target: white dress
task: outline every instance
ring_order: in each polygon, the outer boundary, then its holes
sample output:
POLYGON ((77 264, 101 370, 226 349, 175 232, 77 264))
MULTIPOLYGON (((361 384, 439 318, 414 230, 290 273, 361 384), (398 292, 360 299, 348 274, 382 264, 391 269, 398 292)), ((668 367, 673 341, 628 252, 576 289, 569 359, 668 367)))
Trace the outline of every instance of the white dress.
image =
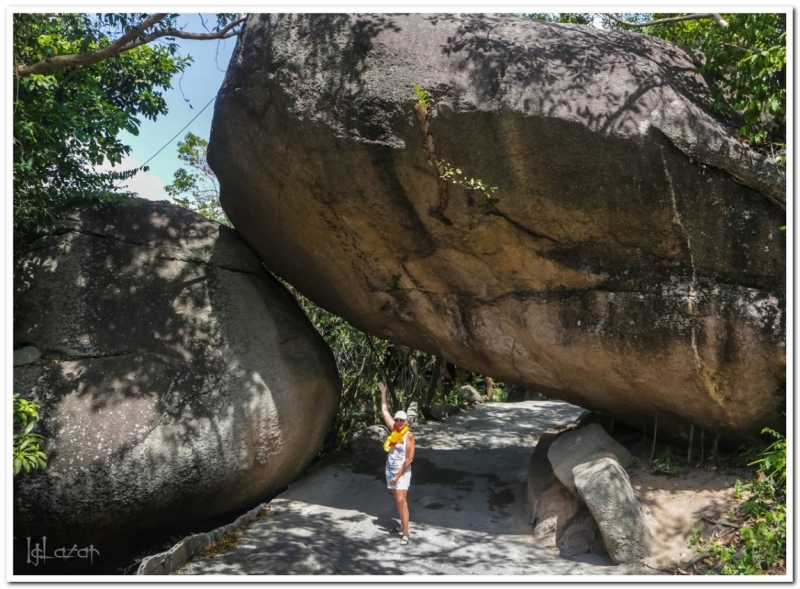
POLYGON ((386 479, 388 488, 395 490, 406 490, 410 487, 411 471, 411 466, 406 470, 394 486, 390 481, 395 476, 402 466, 406 459, 406 446, 408 435, 408 431, 401 442, 397 444, 388 453, 386 465, 386 479))

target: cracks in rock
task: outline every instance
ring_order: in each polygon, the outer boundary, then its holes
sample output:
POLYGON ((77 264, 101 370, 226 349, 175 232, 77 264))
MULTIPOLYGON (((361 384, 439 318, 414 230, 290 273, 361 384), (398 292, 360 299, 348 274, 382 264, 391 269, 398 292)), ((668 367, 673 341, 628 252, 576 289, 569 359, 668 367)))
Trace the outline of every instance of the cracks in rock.
POLYGON ((678 209, 677 199, 671 176, 669 172, 666 160, 662 150, 661 157, 663 166, 669 189, 673 211, 673 220, 680 228, 686 244, 692 271, 692 276, 688 303, 690 312, 692 313, 696 299, 697 281, 697 274, 693 251, 691 245, 691 239, 687 232, 678 209))
MULTIPOLYGON (((510 218, 509 216, 496 209, 493 209, 488 212, 489 215, 497 216, 505 220, 513 226, 528 235, 537 239, 543 239, 557 245, 559 242, 553 238, 542 234, 537 233, 524 226, 510 218)), ((536 252, 538 256, 540 254, 536 252)))
MULTIPOLYGON (((174 259, 174 261, 183 261, 188 263, 192 263, 206 266, 231 272, 245 274, 253 276, 263 279, 267 277, 262 273, 246 270, 240 268, 236 268, 225 266, 212 264, 202 261, 186 260, 178 259, 174 259)), ((158 258, 163 259, 169 260, 172 258, 158 258)))
POLYGON ((133 355, 135 355, 143 352, 139 350, 126 350, 104 354, 73 354, 67 351, 59 349, 52 349, 46 350, 40 347, 43 351, 42 360, 47 360, 59 362, 66 361, 105 359, 133 355))
POLYGON ((433 291, 421 288, 397 288, 387 292, 391 294, 395 292, 420 292, 431 295, 442 296, 454 295, 456 293, 446 292, 441 292, 433 291))
POLYGON ((670 133, 668 128, 663 128, 655 123, 652 128, 657 131, 674 147, 686 156, 705 166, 723 171, 730 176, 733 181, 760 193, 770 202, 782 211, 786 213, 785 192, 786 176, 778 171, 773 174, 766 157, 748 148, 736 143, 731 139, 727 139, 728 146, 716 146, 716 151, 712 145, 692 145, 678 134, 670 133), (725 147, 730 154, 732 144, 735 149, 741 149, 749 158, 749 166, 742 167, 735 157, 731 157, 725 162, 723 151, 725 147))
MULTIPOLYGON (((418 127, 423 138, 423 152, 428 162, 437 171, 437 193, 439 202, 435 208, 431 207, 429 214, 447 225, 452 225, 452 222, 445 216, 445 212, 449 203, 449 183, 444 179, 444 175, 447 170, 443 162, 436 156, 434 139, 430 131, 430 123, 428 119, 428 115, 427 106, 422 97, 414 103, 414 109, 416 114, 418 127)), ((425 91, 420 89, 419 93, 425 93, 425 91)))
POLYGON ((403 292, 421 292, 428 295, 443 297, 467 296, 473 301, 481 305, 494 306, 508 299, 523 300, 547 300, 579 297, 589 293, 630 294, 648 296, 652 296, 652 293, 643 293, 637 290, 610 290, 602 288, 570 289, 548 290, 544 291, 522 290, 510 291, 489 299, 483 299, 468 293, 430 291, 422 288, 398 288, 391 291, 384 291, 388 294, 403 292))
POLYGON ((711 398, 719 405, 724 408, 722 400, 719 399, 720 393, 710 370, 706 367, 700 354, 697 339, 697 325, 700 318, 697 313, 696 306, 698 295, 698 283, 697 272, 690 237, 683 223, 678 206, 677 199, 671 175, 662 149, 661 156, 664 173, 667 181, 673 209, 673 220, 680 229, 686 245, 692 272, 691 280, 686 298, 688 312, 691 317, 691 345, 694 361, 696 374, 705 387, 711 398))
MULTIPOLYGON (((156 250, 160 249, 158 245, 136 242, 119 238, 119 237, 98 232, 75 229, 69 229, 61 231, 54 232, 41 237, 34 241, 28 249, 28 251, 33 251, 42 249, 46 246, 38 247, 32 247, 38 242, 46 237, 57 237, 69 234, 78 234, 105 239, 109 239, 137 247, 141 247, 156 250)), ((178 258, 161 255, 155 255, 154 258, 159 260, 180 262, 200 265, 238 273, 249 274, 261 278, 266 278, 262 273, 254 271, 211 263, 203 259, 178 258)), ((178 246, 165 245, 174 248, 178 246)))

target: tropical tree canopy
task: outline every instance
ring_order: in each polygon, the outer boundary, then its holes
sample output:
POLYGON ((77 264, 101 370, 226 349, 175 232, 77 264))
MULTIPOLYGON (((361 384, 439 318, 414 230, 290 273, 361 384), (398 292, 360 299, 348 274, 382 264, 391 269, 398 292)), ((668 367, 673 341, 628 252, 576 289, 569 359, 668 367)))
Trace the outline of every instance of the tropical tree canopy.
POLYGON ((14 102, 13 159, 15 238, 51 221, 57 207, 77 198, 105 199, 129 196, 117 186, 136 172, 103 172, 96 169, 106 161, 117 165, 131 150, 117 138, 122 129, 137 135, 142 117, 154 120, 168 111, 163 92, 171 87, 171 78, 192 63, 191 56, 180 54, 176 37, 219 38, 237 33, 241 18, 236 15, 218 14, 216 27, 208 33, 194 34, 178 31, 176 14, 43 14, 19 13, 13 15, 14 102))

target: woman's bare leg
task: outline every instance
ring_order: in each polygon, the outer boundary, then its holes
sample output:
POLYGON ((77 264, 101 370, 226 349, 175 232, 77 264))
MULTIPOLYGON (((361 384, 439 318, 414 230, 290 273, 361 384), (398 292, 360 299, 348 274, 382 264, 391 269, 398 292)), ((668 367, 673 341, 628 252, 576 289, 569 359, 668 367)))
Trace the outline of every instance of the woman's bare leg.
POLYGON ((407 503, 407 490, 395 490, 393 491, 395 498, 399 516, 401 521, 402 533, 405 537, 409 535, 409 511, 407 503))

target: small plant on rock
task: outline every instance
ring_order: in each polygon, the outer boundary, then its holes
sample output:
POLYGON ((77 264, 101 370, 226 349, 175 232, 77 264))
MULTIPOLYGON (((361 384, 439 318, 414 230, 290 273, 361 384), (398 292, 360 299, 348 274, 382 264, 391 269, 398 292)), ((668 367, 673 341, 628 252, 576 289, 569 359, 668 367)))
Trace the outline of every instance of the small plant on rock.
POLYGON ((427 110, 428 106, 433 102, 433 100, 429 92, 420 86, 415 84, 414 91, 421 108, 427 110))
POLYGON ((423 152, 430 165, 437 170, 437 191, 439 199, 438 206, 431 209, 431 215, 439 219, 447 224, 451 224, 445 215, 449 202, 448 185, 454 185, 463 188, 466 192, 469 204, 473 204, 472 194, 479 193, 484 197, 480 201, 479 205, 484 212, 490 212, 499 200, 492 195, 499 189, 495 186, 489 186, 479 178, 472 178, 465 174, 461 169, 446 162, 437 155, 435 141, 432 133, 429 112, 433 99, 429 93, 419 85, 413 87, 415 96, 414 109, 416 114, 417 124, 423 139, 423 152))
POLYGON ((47 457, 41 449, 42 436, 32 431, 38 422, 40 406, 36 403, 20 397, 18 393, 13 393, 13 422, 14 426, 13 445, 13 470, 15 477, 23 469, 28 473, 31 469, 46 468, 47 464, 47 457))

